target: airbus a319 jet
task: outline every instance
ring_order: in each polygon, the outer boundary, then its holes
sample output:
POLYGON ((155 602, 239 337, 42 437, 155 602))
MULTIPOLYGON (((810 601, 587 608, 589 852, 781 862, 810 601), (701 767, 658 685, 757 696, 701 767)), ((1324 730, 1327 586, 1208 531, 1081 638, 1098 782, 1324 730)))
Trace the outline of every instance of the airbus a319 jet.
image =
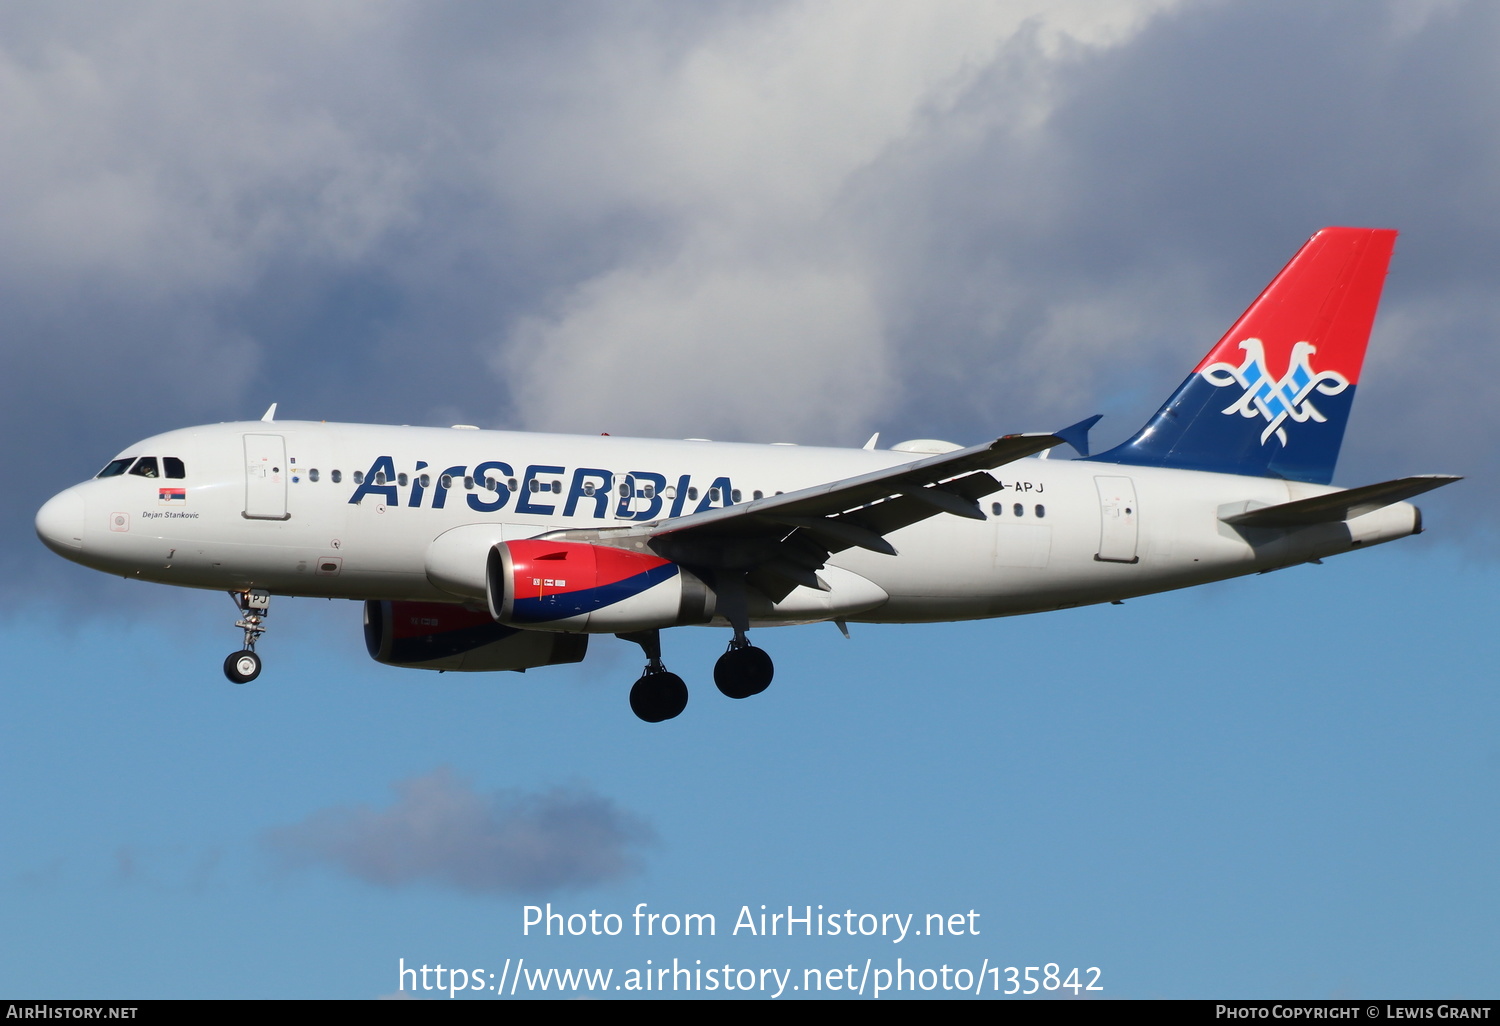
POLYGON ((239 605, 244 648, 225 659, 224 673, 237 684, 254 680, 271 595, 363 599, 366 647, 382 664, 440 670, 519 670, 580 661, 593 634, 612 634, 642 646, 647 666, 630 691, 630 706, 644 721, 667 721, 687 706, 687 687, 662 661, 661 628, 709 624, 733 631, 712 675, 719 690, 737 700, 762 692, 774 676, 771 658, 747 639, 750 629, 811 622, 912 623, 998 617, 1114 601, 1298 564, 1421 532, 1421 512, 1405 500, 1459 478, 1428 474, 1343 490, 1330 485, 1396 235, 1390 230, 1327 227, 1309 240, 1138 433, 1109 451, 1089 455, 1087 436, 1096 416, 1052 434, 1012 434, 968 448, 928 439, 860 449, 658 440, 273 420, 230 423, 167 432, 129 446, 93 478, 53 496, 35 517, 44 544, 71 561, 128 578, 229 592, 239 605), (1045 459, 1063 441, 1079 452, 1076 459, 1045 459))

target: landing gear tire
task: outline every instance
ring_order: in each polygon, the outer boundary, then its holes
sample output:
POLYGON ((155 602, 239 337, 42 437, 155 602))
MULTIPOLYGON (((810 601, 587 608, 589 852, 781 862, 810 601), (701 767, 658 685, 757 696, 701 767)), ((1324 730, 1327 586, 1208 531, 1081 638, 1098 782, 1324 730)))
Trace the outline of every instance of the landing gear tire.
POLYGON ((647 722, 660 722, 676 717, 684 710, 688 700, 688 690, 682 679, 676 674, 666 671, 644 674, 635 682, 630 693, 630 706, 639 718, 647 722))
POLYGON ((231 683, 244 684, 254 680, 260 674, 262 666, 260 658, 252 651, 247 649, 232 654, 226 658, 223 668, 225 675, 231 683))
POLYGON ((763 692, 773 679, 774 667, 771 658, 764 650, 748 645, 737 648, 731 648, 722 655, 715 664, 714 675, 715 684, 724 695, 734 699, 744 699, 763 692))

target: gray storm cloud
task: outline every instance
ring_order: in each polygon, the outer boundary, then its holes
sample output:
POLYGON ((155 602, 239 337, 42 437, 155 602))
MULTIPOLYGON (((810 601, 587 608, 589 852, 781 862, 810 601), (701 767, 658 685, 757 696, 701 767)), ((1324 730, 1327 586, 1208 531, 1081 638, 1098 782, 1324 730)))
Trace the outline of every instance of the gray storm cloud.
POLYGON ((324 865, 376 886, 438 885, 472 893, 537 893, 582 889, 625 879, 640 871, 640 850, 654 838, 648 825, 587 787, 556 788, 539 794, 510 791, 479 792, 444 768, 394 785, 397 801, 384 808, 359 807, 323 809, 296 825, 276 829, 267 835, 267 844, 288 866, 324 865))
POLYGON ((1097 443, 1121 439, 1142 422, 1305 237, 1327 223, 1371 224, 1403 230, 1338 480, 1353 483, 1425 470, 1464 473, 1473 503, 1433 499, 1482 538, 1487 481, 1500 480, 1500 417, 1488 393, 1500 375, 1493 296, 1500 290, 1499 106, 1500 9, 1484 2, 1384 3, 801 3, 416 4, 10 5, 0 8, 0 305, 0 428, 27 441, 34 488, 0 493, 7 581, 32 579, 22 565, 53 560, 32 540, 28 522, 45 495, 94 471, 132 439, 188 424, 257 416, 274 400, 284 416, 859 445, 868 434, 975 441, 1002 431, 1050 429, 1103 410, 1097 443))

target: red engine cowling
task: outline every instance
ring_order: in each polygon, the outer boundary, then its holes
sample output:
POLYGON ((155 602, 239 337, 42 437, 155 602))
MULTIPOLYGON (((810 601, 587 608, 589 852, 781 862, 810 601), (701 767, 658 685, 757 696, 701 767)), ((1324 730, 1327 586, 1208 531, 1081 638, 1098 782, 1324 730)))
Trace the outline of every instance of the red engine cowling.
POLYGON ((615 633, 708 622, 712 615, 712 595, 697 577, 673 562, 653 554, 578 542, 556 542, 532 539, 499 543, 491 550, 487 570, 487 590, 491 614, 496 621, 517 627, 551 631, 615 633))
POLYGON ((476 671, 516 670, 583 660, 589 639, 585 635, 523 630, 497 623, 486 613, 471 611, 460 605, 393 601, 366 601, 365 606, 365 636, 367 649, 374 660, 388 665, 439 670, 476 671))

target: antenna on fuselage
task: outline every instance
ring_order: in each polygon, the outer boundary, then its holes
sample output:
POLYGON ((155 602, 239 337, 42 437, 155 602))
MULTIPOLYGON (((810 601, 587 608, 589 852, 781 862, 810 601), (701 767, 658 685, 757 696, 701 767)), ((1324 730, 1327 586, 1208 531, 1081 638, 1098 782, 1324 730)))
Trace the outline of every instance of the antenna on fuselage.
POLYGON ((278 403, 273 402, 267 410, 260 420, 263 422, 273 422, 278 403))

